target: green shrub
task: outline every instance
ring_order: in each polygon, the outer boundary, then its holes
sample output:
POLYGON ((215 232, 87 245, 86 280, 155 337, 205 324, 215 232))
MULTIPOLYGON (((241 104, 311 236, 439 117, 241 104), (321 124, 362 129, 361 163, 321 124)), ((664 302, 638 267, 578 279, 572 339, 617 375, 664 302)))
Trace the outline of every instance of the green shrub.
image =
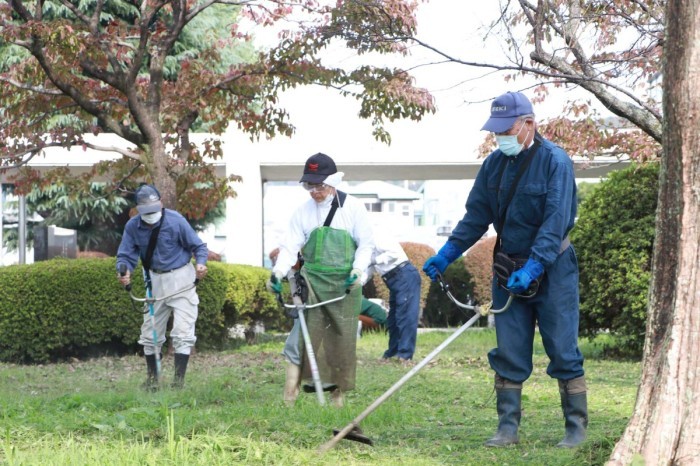
POLYGON ((577 185, 577 201, 579 206, 585 201, 594 190, 598 187, 599 183, 583 182, 579 182, 577 185))
MULTIPOLYGON (((402 242, 401 245, 409 260, 418 270, 421 276, 421 310, 425 307, 431 280, 422 272, 422 267, 426 260, 436 253, 430 246, 423 244, 411 242, 402 242)), ((378 274, 375 274, 363 287, 363 295, 367 298, 378 298, 384 300, 388 305, 389 299, 389 291, 381 278, 378 274)))
MULTIPOLYGON (((461 325, 473 316, 473 312, 461 308, 454 304, 442 290, 437 282, 431 282, 426 306, 423 315, 423 324, 428 327, 452 327, 461 325)), ((463 261, 457 260, 448 266, 443 275, 443 280, 448 286, 453 296, 462 303, 467 304, 474 298, 474 279, 466 269, 463 261)), ((485 325, 486 319, 483 319, 485 325)))
MULTIPOLYGON (((280 329, 286 327, 288 319, 277 302, 275 294, 266 291, 266 283, 270 276, 270 271, 264 268, 245 265, 224 264, 227 285, 226 290, 224 310, 225 323, 229 328, 235 324, 241 324, 248 327, 257 322, 263 323, 266 328, 280 329)), ((285 281, 285 291, 288 286, 285 281)))
MULTIPOLYGON (((196 325, 197 347, 207 349, 220 347, 228 337, 228 327, 225 314, 223 310, 226 302, 226 291, 229 285, 229 278, 226 273, 227 265, 217 262, 207 261, 208 275, 197 283, 197 292, 200 302, 198 309, 198 317, 196 325)), ((141 270, 138 266, 136 270, 141 270)))
POLYGON ((83 347, 112 341, 130 345, 137 339, 142 313, 133 311, 127 295, 117 281, 114 260, 98 259, 62 260, 57 259, 29 265, 19 265, 0 268, 0 286, 3 291, 3 298, 0 302, 0 359, 7 361, 46 361, 52 356, 60 355, 74 347, 83 347))
MULTIPOLYGON (((3 292, 3 298, 0 302, 0 360, 16 362, 40 362, 72 355, 83 355, 89 348, 108 347, 118 351, 136 351, 143 315, 143 304, 137 303, 135 310, 129 296, 116 280, 115 258, 102 259, 56 259, 28 265, 11 266, 0 268, 0 288, 3 292)), ((197 346, 204 348, 218 347, 227 339, 229 327, 234 323, 248 324, 254 320, 270 322, 281 319, 281 311, 263 287, 268 273, 265 269, 210 262, 208 276, 198 284, 200 302, 197 326, 197 346)), ((145 296, 141 273, 135 273, 132 282, 134 296, 145 296)))
POLYGON ((581 334, 591 338, 605 329, 615 336, 618 345, 616 349, 628 355, 640 356, 643 348, 647 314, 647 297, 651 275, 651 262, 655 228, 655 213, 657 204, 659 164, 649 164, 642 166, 635 166, 613 173, 594 190, 581 205, 578 222, 570 235, 578 256, 580 272, 581 334))

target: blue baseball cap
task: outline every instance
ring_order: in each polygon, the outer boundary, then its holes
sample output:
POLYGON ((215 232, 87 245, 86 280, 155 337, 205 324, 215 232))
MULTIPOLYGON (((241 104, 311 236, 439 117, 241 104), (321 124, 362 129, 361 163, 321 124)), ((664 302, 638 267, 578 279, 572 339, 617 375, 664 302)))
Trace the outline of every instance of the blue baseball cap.
POLYGON ((512 127, 515 122, 520 116, 534 114, 532 104, 526 96, 519 92, 507 92, 494 99, 491 106, 491 116, 481 129, 495 133, 501 133, 506 131, 512 127))

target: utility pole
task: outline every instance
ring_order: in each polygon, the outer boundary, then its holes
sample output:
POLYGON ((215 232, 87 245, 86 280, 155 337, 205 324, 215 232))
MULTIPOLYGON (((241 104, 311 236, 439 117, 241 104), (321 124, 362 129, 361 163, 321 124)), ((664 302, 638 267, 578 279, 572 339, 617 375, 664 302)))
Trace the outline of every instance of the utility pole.
POLYGON ((26 264, 26 199, 24 195, 18 196, 19 200, 18 207, 18 242, 19 264, 26 264))

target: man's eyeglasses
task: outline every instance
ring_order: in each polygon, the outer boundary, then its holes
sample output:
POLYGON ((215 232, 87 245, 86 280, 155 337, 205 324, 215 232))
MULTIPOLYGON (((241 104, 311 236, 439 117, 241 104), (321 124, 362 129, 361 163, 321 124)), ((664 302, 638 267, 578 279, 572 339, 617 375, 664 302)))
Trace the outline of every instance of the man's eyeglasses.
POLYGON ((307 182, 303 182, 302 185, 304 189, 310 192, 320 192, 326 189, 328 186, 322 183, 320 184, 315 184, 307 182))
POLYGON ((503 132, 499 133, 493 133, 497 136, 504 136, 513 135, 516 126, 517 126, 518 122, 522 122, 519 129, 517 135, 518 133, 519 135, 526 123, 533 121, 533 120, 528 118, 528 119, 517 120, 509 129, 503 132))

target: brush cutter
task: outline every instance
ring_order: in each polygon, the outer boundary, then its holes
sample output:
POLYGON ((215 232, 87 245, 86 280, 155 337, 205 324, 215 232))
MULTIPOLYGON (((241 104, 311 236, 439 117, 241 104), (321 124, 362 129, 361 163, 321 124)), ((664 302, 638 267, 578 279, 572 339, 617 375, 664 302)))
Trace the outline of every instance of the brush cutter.
POLYGON ((446 294, 458 307, 477 312, 467 322, 460 327, 441 344, 436 348, 368 407, 349 424, 342 429, 333 429, 334 438, 319 447, 319 453, 324 453, 333 448, 340 440, 345 439, 372 445, 372 440, 365 436, 359 428, 359 424, 371 413, 405 384, 411 378, 424 367, 438 354, 465 331, 469 328, 482 316, 501 313, 507 310, 513 301, 512 293, 502 309, 491 309, 492 303, 481 306, 468 305, 460 302, 453 296, 448 286, 443 280, 442 276, 438 274, 438 281, 441 288, 446 294))
MULTIPOLYGON (((149 313, 151 324, 153 330, 152 335, 153 345, 155 349, 156 369, 156 379, 159 380, 161 372, 161 358, 158 350, 158 337, 156 329, 154 313, 154 303, 165 300, 177 295, 191 290, 197 286, 199 280, 195 279, 194 283, 190 286, 164 297, 154 298, 152 294, 149 277, 144 276, 146 284, 146 296, 142 298, 134 296, 132 291, 131 284, 124 286, 125 290, 128 291, 132 300, 132 306, 136 309, 134 302, 140 302, 144 303, 144 314, 149 313)), ((122 263, 120 266, 120 275, 124 276, 127 270, 126 265, 122 263)))
MULTIPOLYGON (((318 401, 321 406, 325 405, 325 398, 323 394, 324 388, 321 380, 319 371, 305 318, 304 311, 340 301, 344 299, 350 292, 350 288, 346 289, 343 295, 332 299, 310 305, 305 304, 308 296, 308 289, 302 276, 291 269, 287 277, 291 288, 293 304, 288 304, 284 303, 280 293, 277 293, 277 297, 280 304, 284 307, 291 310, 288 314, 294 318, 298 318, 311 371, 314 386, 318 401)), ((274 284, 277 279, 273 273, 271 280, 274 284)), ((336 387, 332 386, 325 389, 331 389, 336 387)), ((304 391, 308 392, 305 386, 304 391)))

